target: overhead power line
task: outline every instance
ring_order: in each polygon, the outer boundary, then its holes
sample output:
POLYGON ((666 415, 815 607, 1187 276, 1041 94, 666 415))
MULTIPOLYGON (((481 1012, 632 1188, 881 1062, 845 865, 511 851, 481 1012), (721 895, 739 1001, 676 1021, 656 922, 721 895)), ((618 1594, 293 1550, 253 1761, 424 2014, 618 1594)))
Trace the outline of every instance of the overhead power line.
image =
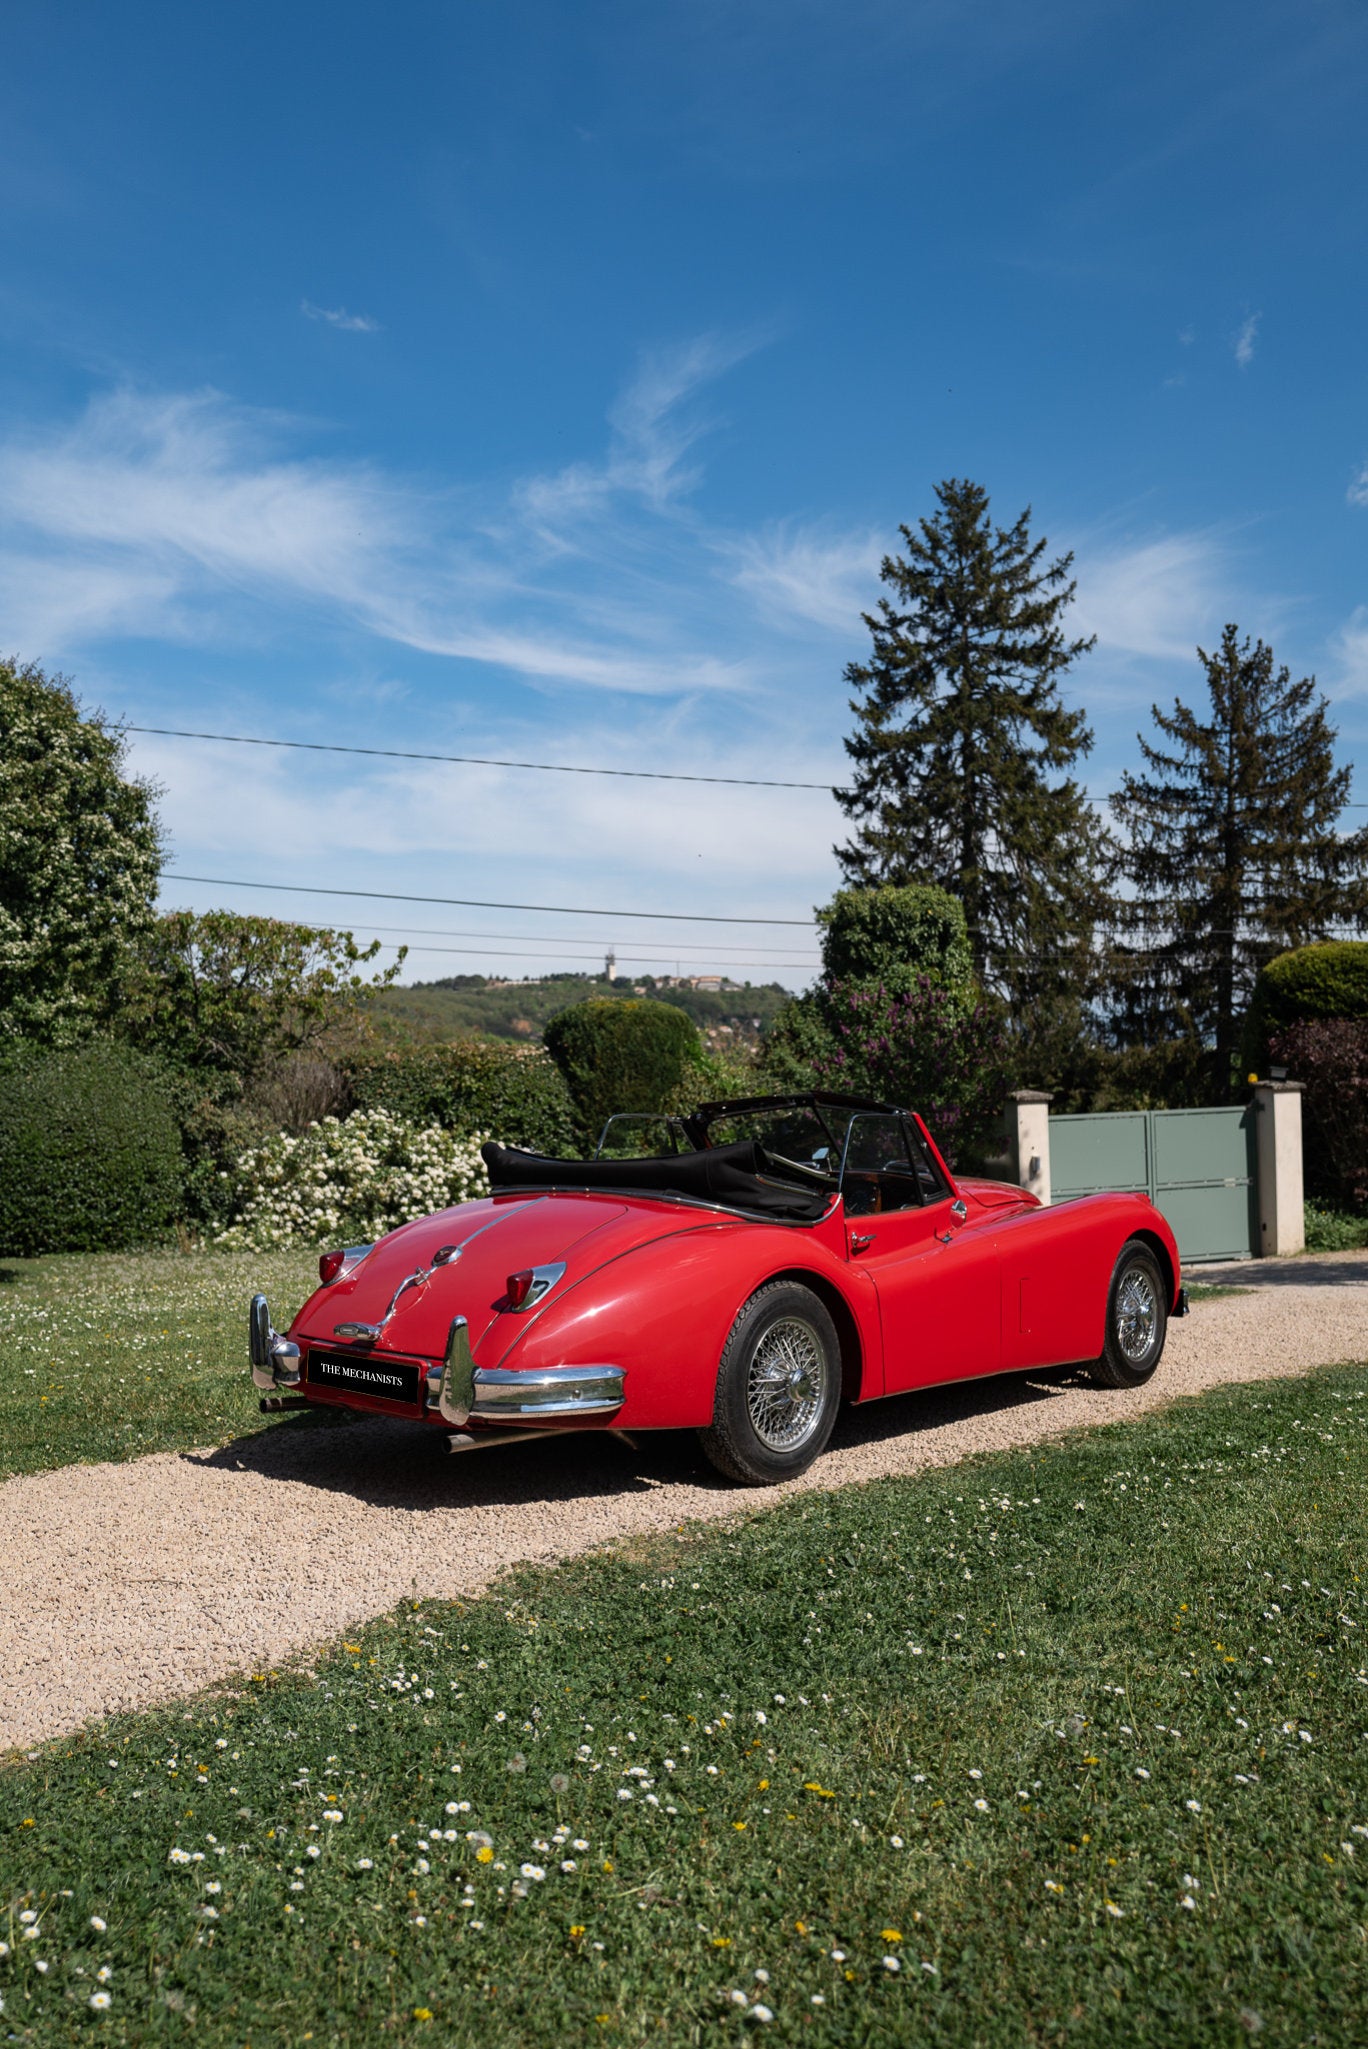
MULTIPOLYGON (((851 795, 850 786, 791 779, 775 779, 642 770, 582 764, 557 764, 509 758, 483 757, 358 746, 341 743, 308 742, 261 736, 232 735, 187 729, 155 728, 129 724, 121 729, 131 733, 299 751, 326 752, 356 756, 443 764, 488 766, 527 771, 737 787, 809 790, 835 795, 851 795)), ((1096 802, 1109 803, 1115 792, 1084 789, 1082 794, 1096 802)), ((1368 809, 1368 801, 1349 801, 1343 809, 1368 809)))
POLYGON ((122 730, 133 733, 287 749, 448 764, 477 765, 554 773, 734 786, 815 790, 832 793, 829 783, 642 770, 600 766, 559 764, 532 761, 353 746, 340 743, 324 743, 128 725, 122 730))
POLYGON ((261 889, 285 893, 306 893, 359 899, 404 902, 652 921, 725 923, 732 925, 767 925, 813 929, 815 920, 709 914, 692 914, 480 900, 309 885, 187 875, 165 871, 166 879, 218 887, 261 889))
MULTIPOLYGON (((600 960, 602 955, 563 951, 549 954, 525 951, 510 952, 504 949, 436 947, 419 944, 404 946, 408 954, 455 956, 471 958, 505 958, 529 960, 576 961, 600 960)), ((619 965, 631 965, 640 968, 668 967, 671 957, 639 956, 617 953, 615 959, 619 965)), ((749 964, 769 968, 789 968, 811 970, 821 965, 815 958, 803 961, 767 960, 749 964)), ((388 941, 384 943, 385 950, 398 950, 402 942, 388 941)))
MULTIPOLYGON (((377 935, 392 935, 406 942, 428 939, 478 939, 498 947, 556 945, 561 935, 488 933, 466 928, 427 928, 382 926, 367 921, 367 929, 377 935)), ((673 961, 696 958, 712 961, 726 955, 738 956, 744 962, 764 965, 770 958, 765 942, 749 947, 710 942, 687 942, 672 947, 667 940, 659 943, 654 953, 631 955, 618 953, 618 959, 673 961)), ((575 943, 583 942, 595 948, 583 958, 600 957, 610 942, 598 943, 584 940, 584 935, 575 935, 575 943)), ((785 958, 772 961, 776 965, 817 964, 815 955, 806 963, 794 963, 785 958)), ((441 950, 416 947, 414 950, 441 950)))

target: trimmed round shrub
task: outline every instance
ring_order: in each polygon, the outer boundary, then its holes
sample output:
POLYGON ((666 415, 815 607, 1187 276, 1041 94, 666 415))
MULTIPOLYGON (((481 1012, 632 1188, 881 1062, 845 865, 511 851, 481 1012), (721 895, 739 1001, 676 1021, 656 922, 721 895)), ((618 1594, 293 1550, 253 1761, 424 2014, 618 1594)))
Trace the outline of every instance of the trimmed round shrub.
POLYGON ((875 982, 892 995, 914 987, 923 979, 972 1001, 974 990, 973 960, 963 908, 959 900, 934 885, 883 885, 838 891, 829 904, 818 911, 825 981, 832 982, 875 982))
POLYGON ((554 1015, 543 1029, 546 1046, 566 1082, 577 1109, 583 1141, 595 1144, 604 1124, 614 1112, 663 1112, 701 1053, 699 1034, 682 1010, 650 999, 591 998, 554 1015))
POLYGON ((104 1040, 65 1051, 14 1053, 0 1072, 0 1254, 12 1256, 120 1250, 154 1242, 166 1235, 178 1213, 183 1162, 178 1126, 158 1065, 130 1048, 104 1040))
POLYGON ((1368 1019, 1368 941, 1327 941, 1289 950, 1267 964, 1259 978, 1270 1029, 1302 1020, 1332 1018, 1368 1019))
POLYGON ((357 1055, 347 1065, 350 1104, 357 1110, 383 1109, 418 1126, 436 1125, 459 1134, 489 1133, 496 1142, 556 1156, 570 1153, 577 1142, 575 1107, 561 1074, 542 1049, 464 1041, 447 1044, 357 1055))
POLYGON ((1333 1019, 1368 1020, 1368 941, 1326 941, 1292 949, 1268 962, 1257 977, 1244 1032, 1241 1056, 1242 1067, 1262 1074, 1269 1059, 1269 1039, 1295 1023, 1333 1019))

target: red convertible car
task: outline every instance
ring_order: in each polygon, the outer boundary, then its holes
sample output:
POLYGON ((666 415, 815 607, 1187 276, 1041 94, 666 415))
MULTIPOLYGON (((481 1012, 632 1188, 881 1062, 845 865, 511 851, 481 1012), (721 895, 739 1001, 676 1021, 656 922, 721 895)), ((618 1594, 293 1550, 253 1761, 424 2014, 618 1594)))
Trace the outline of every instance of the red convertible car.
POLYGON ((709 1459, 725 1474, 752 1485, 778 1482, 802 1472, 825 1447, 842 1398, 859 1402, 969 1378, 1084 1361, 1100 1386, 1134 1388, 1152 1376, 1164 1347, 1167 1317, 1186 1313, 1176 1243, 1165 1220, 1141 1193, 1099 1194, 1044 1207, 1019 1186, 952 1175, 920 1117, 865 1098, 817 1092, 711 1104, 682 1119, 612 1119, 594 1160, 567 1161, 486 1145, 492 1194, 404 1225, 376 1242, 323 1255, 320 1286, 280 1336, 261 1294, 251 1302, 251 1369, 265 1409, 328 1403, 424 1421, 449 1433, 455 1449, 550 1429, 696 1429, 709 1459), (641 1153, 642 1124, 654 1128, 655 1148, 641 1153))

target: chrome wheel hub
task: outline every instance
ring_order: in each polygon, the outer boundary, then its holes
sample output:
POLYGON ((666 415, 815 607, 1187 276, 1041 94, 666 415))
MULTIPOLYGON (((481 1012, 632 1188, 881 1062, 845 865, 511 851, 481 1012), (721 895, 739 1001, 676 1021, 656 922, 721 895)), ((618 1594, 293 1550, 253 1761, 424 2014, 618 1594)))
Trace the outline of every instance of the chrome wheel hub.
POLYGON ((828 1373, 825 1352, 811 1326, 799 1317, 776 1320, 762 1336, 752 1355, 747 1378, 746 1396, 749 1418, 759 1440, 771 1452, 790 1452, 803 1446, 820 1424, 828 1373))
POLYGON ((1158 1301, 1152 1278, 1145 1268, 1135 1267, 1124 1272, 1117 1292, 1116 1307, 1116 1337, 1127 1360, 1138 1364, 1146 1358, 1153 1344, 1158 1320, 1158 1301))

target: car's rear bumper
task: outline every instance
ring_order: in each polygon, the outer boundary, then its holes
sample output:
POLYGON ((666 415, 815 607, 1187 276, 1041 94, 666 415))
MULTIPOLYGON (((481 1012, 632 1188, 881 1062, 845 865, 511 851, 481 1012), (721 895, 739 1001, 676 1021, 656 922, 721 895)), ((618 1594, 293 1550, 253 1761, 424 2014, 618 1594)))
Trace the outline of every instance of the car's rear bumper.
MULTIPOLYGON (((382 1397, 313 1386, 309 1382, 308 1351, 272 1331, 264 1296, 253 1299, 251 1318, 251 1368, 253 1383, 263 1393, 262 1409, 316 1400, 322 1405, 344 1405, 424 1418, 457 1429, 473 1421, 496 1424, 563 1425, 613 1416, 625 1402, 625 1368, 598 1363, 524 1370, 476 1367, 471 1354, 466 1318, 453 1319, 443 1360, 405 1362, 418 1365, 418 1401, 391 1401, 382 1397)), ((369 1348, 357 1346, 357 1355, 366 1358, 369 1348)))

